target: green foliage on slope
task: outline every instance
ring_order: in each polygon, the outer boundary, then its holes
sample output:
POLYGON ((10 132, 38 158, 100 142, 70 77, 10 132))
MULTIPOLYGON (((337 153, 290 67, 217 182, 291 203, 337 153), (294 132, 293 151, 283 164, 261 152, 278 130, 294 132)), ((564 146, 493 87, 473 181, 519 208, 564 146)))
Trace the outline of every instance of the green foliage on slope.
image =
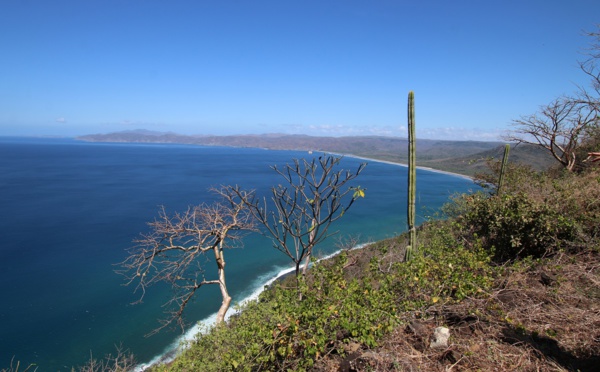
MULTIPOLYGON (((299 302, 294 282, 282 281, 263 293, 259 299, 242 307, 242 312, 225 324, 200 335, 174 363, 156 369, 169 371, 300 370, 321 369, 330 361, 348 358, 356 344, 362 349, 378 349, 387 337, 406 326, 408 319, 421 319, 434 308, 458 306, 464 301, 486 301, 506 273, 531 269, 530 264, 522 265, 520 259, 528 260, 568 253, 586 252, 596 254, 600 246, 600 172, 595 170, 579 175, 532 174, 530 170, 514 166, 508 170, 504 192, 500 195, 484 194, 457 197, 445 210, 451 218, 428 223, 420 228, 419 254, 409 263, 402 260, 407 241, 406 235, 377 243, 359 250, 344 251, 333 259, 316 263, 305 280, 301 282, 304 298, 299 302)), ((507 315, 502 322, 512 326, 512 319, 507 315)), ((474 309, 482 314, 490 309, 474 309)))
POLYGON ((200 368, 205 371, 249 370, 304 370, 312 368, 317 360, 329 354, 344 354, 348 343, 358 343, 367 347, 376 347, 379 340, 402 322, 397 315, 409 311, 422 310, 435 303, 449 303, 486 292, 494 280, 495 270, 489 263, 489 255, 480 247, 466 247, 457 242, 448 223, 437 223, 435 234, 426 237, 427 245, 422 247, 422 253, 406 264, 390 261, 391 247, 384 241, 362 252, 371 256, 369 263, 360 268, 360 273, 349 274, 349 251, 343 252, 331 260, 315 264, 303 285, 305 296, 299 302, 296 290, 286 282, 277 284, 262 295, 259 300, 242 307, 242 312, 225 325, 213 329, 201 336, 172 365, 162 367, 166 370, 196 370, 200 368))

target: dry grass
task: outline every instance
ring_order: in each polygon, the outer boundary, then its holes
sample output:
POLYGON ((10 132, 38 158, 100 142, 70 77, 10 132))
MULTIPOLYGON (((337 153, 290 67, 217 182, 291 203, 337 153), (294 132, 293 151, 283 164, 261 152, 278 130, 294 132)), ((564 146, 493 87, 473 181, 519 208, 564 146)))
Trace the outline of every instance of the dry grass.
POLYGON ((432 307, 421 313, 404 313, 398 315, 405 325, 398 328, 381 342, 378 348, 369 350, 358 345, 350 346, 344 355, 331 355, 319 361, 315 369, 319 371, 588 371, 595 370, 600 360, 600 254, 589 252, 585 254, 573 255, 561 254, 538 263, 508 269, 494 290, 485 299, 468 299, 457 304, 432 307), (436 326, 447 326, 450 330, 451 336, 448 348, 435 350, 429 347, 430 338, 436 326))

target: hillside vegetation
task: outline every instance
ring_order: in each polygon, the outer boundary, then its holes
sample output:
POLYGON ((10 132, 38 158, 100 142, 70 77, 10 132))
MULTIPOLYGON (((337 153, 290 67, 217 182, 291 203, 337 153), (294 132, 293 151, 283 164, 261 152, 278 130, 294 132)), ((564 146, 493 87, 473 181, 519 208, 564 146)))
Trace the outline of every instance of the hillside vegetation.
MULTIPOLYGON (((513 164, 507 172, 503 192, 497 195, 494 191, 458 196, 442 210, 444 219, 425 223, 419 230, 419 253, 413 261, 403 262, 407 238, 403 235, 356 250, 346 250, 331 260, 316 262, 298 288, 294 278, 276 283, 229 321, 202 334, 173 363, 153 368, 159 371, 290 371, 305 370, 326 371, 503 370, 538 371, 593 370, 600 359, 600 169, 591 168, 580 174, 558 171, 540 173, 513 164), (450 331, 449 343, 437 345, 430 343, 435 329, 441 325, 450 331), (298 289, 304 293, 301 301, 298 297, 298 289)), ((488 181, 496 179, 497 174, 487 174, 488 181)))

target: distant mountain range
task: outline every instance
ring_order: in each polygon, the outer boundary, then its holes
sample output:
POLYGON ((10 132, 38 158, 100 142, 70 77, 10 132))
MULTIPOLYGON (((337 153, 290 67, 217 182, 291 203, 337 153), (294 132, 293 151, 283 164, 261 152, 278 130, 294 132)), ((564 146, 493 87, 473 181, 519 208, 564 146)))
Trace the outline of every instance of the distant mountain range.
MULTIPOLYGON (((211 135, 183 135, 170 132, 157 132, 141 129, 103 134, 94 134, 77 137, 77 140, 92 142, 141 143, 158 143, 189 144, 207 146, 221 146, 263 148, 277 150, 294 150, 337 153, 400 163, 406 163, 408 156, 408 142, 407 138, 374 136, 318 137, 303 135, 272 134, 215 136, 211 135)), ((454 141, 421 139, 417 141, 417 165, 467 175, 472 175, 485 169, 486 160, 490 158, 501 159, 504 149, 504 143, 498 142, 470 141, 454 141)), ((529 164, 536 169, 544 169, 553 164, 553 160, 547 152, 535 146, 518 145, 511 150, 510 161, 529 164)))

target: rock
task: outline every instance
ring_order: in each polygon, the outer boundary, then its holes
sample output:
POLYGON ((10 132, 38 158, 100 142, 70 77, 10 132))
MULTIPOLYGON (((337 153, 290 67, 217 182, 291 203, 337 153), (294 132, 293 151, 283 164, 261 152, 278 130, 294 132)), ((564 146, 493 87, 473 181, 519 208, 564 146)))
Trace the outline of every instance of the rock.
POLYGON ((343 347, 344 351, 348 354, 350 354, 354 353, 358 351, 362 348, 361 344, 353 342, 348 343, 350 344, 344 344, 343 347))
POLYGON ((430 344, 431 349, 432 348, 447 348, 448 346, 448 340, 450 336, 450 331, 448 328, 444 327, 438 327, 434 329, 433 338, 430 344))
POLYGON ((356 360, 361 357, 362 353, 361 349, 361 345, 357 343, 352 342, 346 345, 343 345, 344 350, 347 355, 341 362, 338 370, 341 372, 350 372, 358 370, 355 368, 356 360))
POLYGON ((416 320, 411 320, 407 326, 407 330, 410 331, 418 337, 426 340, 427 339, 430 332, 430 330, 425 323, 420 322, 416 320))
POLYGON ((454 350, 447 350, 442 357, 444 359, 450 362, 451 363, 457 363, 462 357, 462 356, 458 351, 454 350))
POLYGON ((540 275, 540 279, 541 283, 547 286, 552 286, 557 280, 556 276, 550 273, 542 272, 540 275))

